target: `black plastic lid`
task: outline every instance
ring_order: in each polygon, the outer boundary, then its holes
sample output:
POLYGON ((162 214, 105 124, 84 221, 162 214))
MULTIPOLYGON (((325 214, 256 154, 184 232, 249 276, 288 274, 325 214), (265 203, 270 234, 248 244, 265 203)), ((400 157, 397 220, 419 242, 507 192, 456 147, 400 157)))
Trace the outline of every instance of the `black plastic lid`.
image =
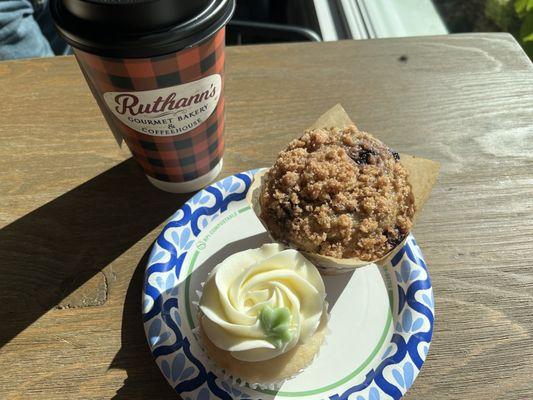
POLYGON ((171 53, 196 44, 208 38, 226 24, 231 17, 235 7, 235 0, 51 0, 50 6, 55 25, 61 36, 72 46, 79 49, 104 56, 123 58, 132 58, 149 57, 171 53))

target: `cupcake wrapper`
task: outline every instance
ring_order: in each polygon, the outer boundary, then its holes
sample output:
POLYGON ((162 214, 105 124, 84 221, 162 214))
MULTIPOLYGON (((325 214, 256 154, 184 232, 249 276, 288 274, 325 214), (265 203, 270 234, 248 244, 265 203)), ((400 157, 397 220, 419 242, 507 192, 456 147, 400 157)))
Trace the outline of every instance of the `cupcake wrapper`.
MULTIPOLYGON (((248 381, 232 374, 220 367, 215 360, 213 360, 206 349, 206 346, 200 333, 200 321, 202 313, 199 307, 199 302, 202 296, 203 291, 197 289, 196 293, 198 300, 192 302, 193 306, 197 308, 198 312, 198 325, 193 329, 193 333, 197 339, 198 344, 206 356, 208 367, 213 372, 219 377, 235 386, 241 387, 249 387, 253 389, 272 390, 279 390, 284 383, 294 378, 304 371, 308 366, 314 363, 320 353, 321 348, 327 344, 327 338, 331 333, 328 324, 330 317, 329 313, 327 312, 329 305, 326 300, 324 306, 324 311, 326 319, 326 330, 323 341, 310 363, 291 376, 279 380, 268 382, 258 382, 248 381)), ((202 282, 200 287, 204 288, 205 282, 202 282)))

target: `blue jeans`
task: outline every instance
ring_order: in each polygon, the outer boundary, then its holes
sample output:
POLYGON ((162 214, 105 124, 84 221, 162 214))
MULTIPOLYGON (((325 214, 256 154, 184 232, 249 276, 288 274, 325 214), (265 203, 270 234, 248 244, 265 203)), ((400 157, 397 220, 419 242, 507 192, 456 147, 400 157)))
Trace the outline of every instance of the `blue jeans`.
POLYGON ((67 54, 71 51, 68 46, 57 34, 54 30, 47 0, 0 0, 0 60, 23 58, 44 57, 63 54, 67 54))

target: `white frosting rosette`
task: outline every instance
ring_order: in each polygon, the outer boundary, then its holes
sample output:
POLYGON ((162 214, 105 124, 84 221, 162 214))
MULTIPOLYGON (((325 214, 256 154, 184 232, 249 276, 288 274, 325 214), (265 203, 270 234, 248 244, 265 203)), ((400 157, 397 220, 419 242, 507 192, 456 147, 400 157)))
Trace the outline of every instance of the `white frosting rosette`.
POLYGON ((215 267, 208 276, 200 301, 201 319, 202 329, 211 342, 217 347, 230 353, 235 359, 250 362, 259 362, 274 358, 290 350, 299 343, 303 343, 313 335, 318 327, 325 309, 325 290, 323 281, 316 267, 297 251, 278 244, 265 244, 259 248, 247 250, 234 254, 215 267))

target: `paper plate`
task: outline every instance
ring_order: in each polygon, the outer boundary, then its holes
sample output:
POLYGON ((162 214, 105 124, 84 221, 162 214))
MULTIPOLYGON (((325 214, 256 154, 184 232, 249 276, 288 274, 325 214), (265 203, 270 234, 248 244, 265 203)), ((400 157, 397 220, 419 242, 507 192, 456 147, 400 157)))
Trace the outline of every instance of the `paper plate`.
POLYGON ((255 170, 228 177, 199 192, 171 217, 154 244, 146 269, 143 291, 143 316, 145 332, 155 361, 170 384, 183 399, 287 399, 292 398, 315 399, 349 399, 358 400, 399 399, 413 383, 422 366, 427 355, 433 331, 434 313, 433 293, 428 272, 420 249, 411 235, 403 248, 398 249, 388 265, 382 268, 372 265, 358 269, 348 274, 324 277, 331 318, 328 325, 331 332, 313 364, 295 378, 288 381, 277 391, 262 390, 232 385, 210 369, 210 363, 200 347, 193 331, 197 324, 197 291, 211 269, 229 255, 271 241, 245 199, 255 170))

